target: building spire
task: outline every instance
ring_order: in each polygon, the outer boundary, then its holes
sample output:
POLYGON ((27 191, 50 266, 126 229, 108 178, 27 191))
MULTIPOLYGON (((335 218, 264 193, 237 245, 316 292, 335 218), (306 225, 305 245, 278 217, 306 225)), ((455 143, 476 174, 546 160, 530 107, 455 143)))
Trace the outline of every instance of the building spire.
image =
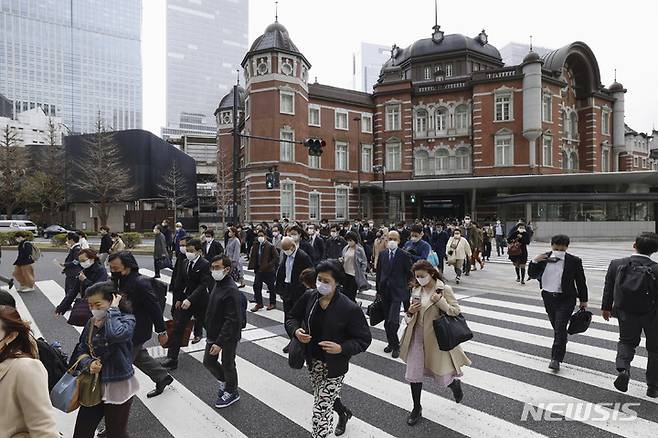
POLYGON ((436 0, 434 1, 435 5, 435 27, 438 26, 438 0, 436 0))
POLYGON ((615 67, 614 72, 614 82, 617 82, 617 71, 615 67))
POLYGON ((275 1, 275 22, 278 22, 278 1, 279 0, 275 1))
POLYGON ((531 34, 529 37, 530 41, 530 44, 529 47, 531 53, 533 50, 533 45, 532 38, 533 38, 531 34))
POLYGON ((240 70, 238 69, 236 69, 237 84, 239 87, 240 83, 240 70))

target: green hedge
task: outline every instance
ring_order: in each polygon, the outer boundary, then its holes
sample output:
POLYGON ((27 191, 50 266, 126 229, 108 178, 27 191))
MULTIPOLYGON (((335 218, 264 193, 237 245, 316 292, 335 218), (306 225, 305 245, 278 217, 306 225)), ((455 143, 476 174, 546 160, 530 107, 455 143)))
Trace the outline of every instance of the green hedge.
POLYGON ((51 244, 54 246, 65 246, 67 239, 67 233, 58 233, 60 234, 56 234, 51 237, 51 244))
POLYGON ((120 234, 121 237, 127 248, 131 249, 142 243, 142 234, 135 232, 126 232, 120 234))
MULTIPOLYGON (((16 232, 0 232, 0 246, 14 246, 18 244, 18 243, 15 239, 16 232)), ((34 238, 32 234, 29 234, 27 238, 29 240, 33 240, 34 238)))

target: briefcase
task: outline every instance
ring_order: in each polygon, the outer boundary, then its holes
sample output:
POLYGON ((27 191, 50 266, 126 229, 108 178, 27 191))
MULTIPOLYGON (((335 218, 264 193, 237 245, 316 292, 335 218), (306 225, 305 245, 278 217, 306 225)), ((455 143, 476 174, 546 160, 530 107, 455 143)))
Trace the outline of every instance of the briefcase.
POLYGON ((375 326, 386 319, 387 312, 385 308, 384 302, 380 295, 376 295, 375 299, 372 304, 368 306, 366 313, 369 317, 369 322, 371 326, 375 326))
MULTIPOLYGON (((182 347, 188 347, 190 337, 195 323, 195 319, 190 319, 184 329, 180 345, 182 347)), ((174 327, 176 322, 174 319, 165 321, 168 338, 167 343, 163 347, 168 349, 173 339, 173 335, 174 327)))
POLYGON ((592 313, 584 308, 581 308, 571 316, 567 330, 568 334, 572 335, 581 333, 585 332, 588 328, 591 322, 592 318, 592 313))

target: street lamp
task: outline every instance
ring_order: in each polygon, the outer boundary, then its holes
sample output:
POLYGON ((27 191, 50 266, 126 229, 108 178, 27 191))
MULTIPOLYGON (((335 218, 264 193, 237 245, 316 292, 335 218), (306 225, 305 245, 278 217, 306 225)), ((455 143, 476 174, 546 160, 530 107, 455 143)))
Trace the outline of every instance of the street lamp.
POLYGON ((359 218, 363 219, 362 205, 361 194, 361 169, 362 165, 361 160, 361 144, 360 140, 361 124, 361 117, 356 116, 353 120, 357 123, 357 190, 358 206, 358 210, 359 218))
POLYGON ((386 182, 386 169, 385 165, 374 165, 372 168, 374 173, 381 173, 382 175, 382 189, 384 205, 387 219, 389 216, 388 208, 387 203, 387 199, 385 186, 386 182))

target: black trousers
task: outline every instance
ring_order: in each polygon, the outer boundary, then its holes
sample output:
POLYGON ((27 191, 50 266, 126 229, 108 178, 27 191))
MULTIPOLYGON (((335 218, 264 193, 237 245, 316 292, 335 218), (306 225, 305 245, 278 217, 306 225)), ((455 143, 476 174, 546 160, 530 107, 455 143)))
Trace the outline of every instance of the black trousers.
POLYGON ((179 309, 174 312, 175 318, 175 323, 168 349, 167 357, 174 360, 178 359, 182 341, 183 334, 188 323, 194 317, 196 321, 204 321, 207 307, 201 304, 203 303, 194 303, 187 309, 179 309))
POLYGON ((133 398, 120 405, 106 404, 102 402, 98 405, 91 407, 87 407, 81 406, 77 415, 73 438, 94 438, 98 424, 100 423, 101 419, 105 418, 105 426, 108 438, 128 438, 129 436, 127 428, 129 416, 133 398))
POLYGON ((237 342, 224 345, 220 353, 221 357, 221 365, 218 356, 209 355, 212 344, 207 343, 203 360, 203 364, 217 380, 226 383, 226 392, 233 393, 238 389, 238 377, 235 360, 236 356, 237 342))
POLYGON ((274 272, 262 272, 256 271, 253 285, 254 297, 256 304, 263 305, 262 288, 264 282, 267 286, 269 294, 269 302, 271 305, 275 305, 276 301, 275 284, 276 276, 274 272))
POLYGON ((576 303, 576 297, 560 294, 554 295, 546 291, 542 291, 542 296, 547 314, 554 330, 554 341, 552 347, 551 358, 560 362, 564 360, 568 335, 567 330, 568 324, 576 303))
POLYGON ((625 369, 630 371, 632 361, 634 357, 636 349, 640 342, 642 332, 643 330, 646 338, 646 347, 648 354, 648 361, 646 371, 646 380, 648 385, 658 387, 658 312, 656 309, 643 315, 630 314, 625 312, 619 311, 618 317, 619 331, 619 340, 617 349, 616 366, 618 370, 625 369))
POLYGON ((356 302, 356 296, 358 291, 358 287, 356 282, 355 277, 349 274, 345 274, 344 279, 343 287, 342 291, 344 295, 348 297, 351 301, 356 302))
POLYGON ((133 346, 133 363, 136 367, 147 375, 154 383, 158 383, 164 380, 169 374, 167 370, 163 368, 159 361, 150 356, 148 352, 144 347, 143 344, 133 346))
POLYGON ((491 255, 492 250, 492 246, 491 241, 487 241, 489 242, 484 242, 483 251, 483 255, 482 253, 483 258, 485 258, 489 259, 491 255))
POLYGON ((495 236, 497 255, 500 256, 502 252, 503 255, 504 254, 505 242, 505 237, 503 236, 495 236))
POLYGON ((385 330, 389 346, 399 349, 400 343, 397 333, 400 325, 400 305, 402 304, 405 311, 408 311, 410 303, 408 299, 404 301, 394 298, 392 299, 385 299, 384 302, 387 306, 388 312, 384 325, 385 330))

